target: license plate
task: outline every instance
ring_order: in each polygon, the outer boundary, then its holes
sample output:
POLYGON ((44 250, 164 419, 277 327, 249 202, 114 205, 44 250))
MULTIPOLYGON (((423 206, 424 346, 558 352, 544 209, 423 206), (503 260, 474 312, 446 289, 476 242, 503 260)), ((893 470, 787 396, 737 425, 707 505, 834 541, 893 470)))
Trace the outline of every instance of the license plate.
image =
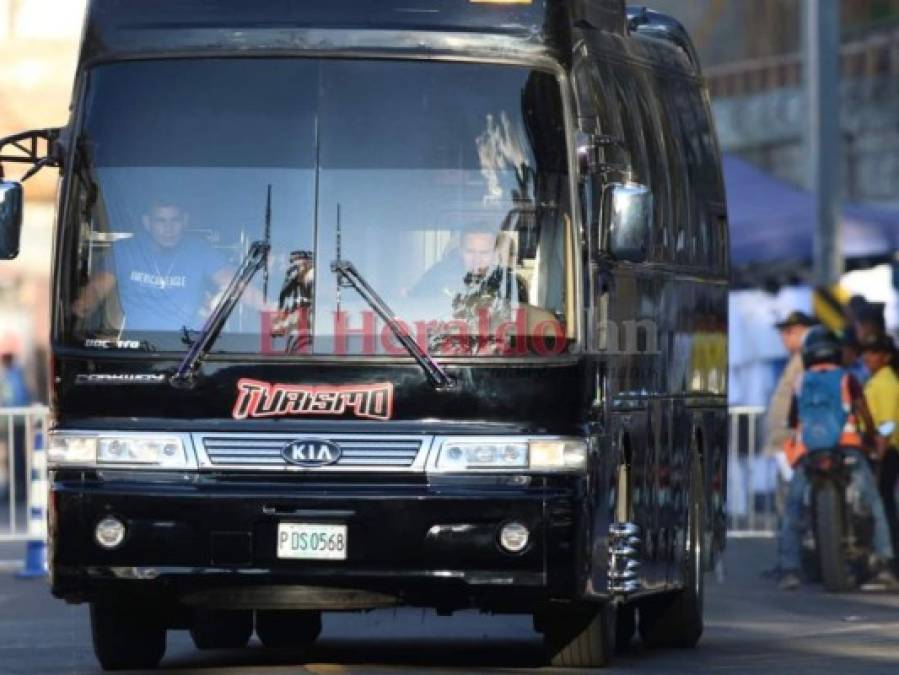
POLYGON ((299 523, 279 523, 278 527, 277 550, 277 557, 282 559, 345 560, 347 549, 347 525, 299 523))

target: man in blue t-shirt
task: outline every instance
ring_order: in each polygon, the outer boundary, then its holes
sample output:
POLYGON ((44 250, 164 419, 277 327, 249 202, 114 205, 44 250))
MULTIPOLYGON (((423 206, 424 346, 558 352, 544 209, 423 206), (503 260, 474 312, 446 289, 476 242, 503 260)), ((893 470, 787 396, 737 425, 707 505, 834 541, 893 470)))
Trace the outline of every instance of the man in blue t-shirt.
POLYGON ((143 228, 129 238, 112 244, 112 258, 104 269, 95 273, 72 307, 76 315, 85 317, 113 292, 117 292, 123 315, 123 330, 179 331, 184 328, 197 329, 203 325, 201 311, 208 297, 228 285, 232 275, 223 256, 200 237, 186 232, 189 216, 180 206, 166 202, 157 202, 142 218, 143 228))

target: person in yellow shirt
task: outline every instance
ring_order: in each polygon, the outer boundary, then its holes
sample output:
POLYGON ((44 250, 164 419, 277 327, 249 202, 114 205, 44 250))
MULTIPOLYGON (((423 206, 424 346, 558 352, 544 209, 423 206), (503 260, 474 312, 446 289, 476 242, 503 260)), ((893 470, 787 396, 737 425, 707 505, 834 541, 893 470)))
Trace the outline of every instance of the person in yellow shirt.
POLYGON ((885 422, 893 422, 897 425, 890 437, 877 436, 877 455, 880 460, 879 488, 887 517, 894 547, 899 543, 899 523, 897 519, 896 486, 899 475, 899 376, 896 371, 899 366, 895 344, 887 334, 868 335, 861 343, 863 360, 871 376, 864 388, 865 397, 875 425, 879 426, 885 422))

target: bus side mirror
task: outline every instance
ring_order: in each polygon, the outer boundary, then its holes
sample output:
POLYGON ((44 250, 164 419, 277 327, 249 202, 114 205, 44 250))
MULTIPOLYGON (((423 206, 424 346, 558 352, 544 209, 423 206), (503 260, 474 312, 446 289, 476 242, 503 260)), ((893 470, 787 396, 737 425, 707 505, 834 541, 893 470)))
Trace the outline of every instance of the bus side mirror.
POLYGON ((608 252, 616 259, 634 262, 644 262, 647 258, 648 254, 653 216, 653 196, 649 187, 633 182, 609 183, 604 190, 603 209, 603 228, 607 236, 608 252))
POLYGON ((10 260, 16 258, 19 252, 19 248, 23 209, 23 190, 21 184, 17 182, 0 181, 0 259, 10 260))

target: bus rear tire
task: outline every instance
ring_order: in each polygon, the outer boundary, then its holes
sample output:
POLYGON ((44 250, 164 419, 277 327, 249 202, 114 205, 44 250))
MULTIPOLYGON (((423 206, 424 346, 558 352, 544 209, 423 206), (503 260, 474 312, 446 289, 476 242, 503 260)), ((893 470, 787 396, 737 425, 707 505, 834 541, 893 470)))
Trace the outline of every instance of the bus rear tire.
POLYGON ((632 604, 622 604, 617 607, 616 618, 615 643, 615 650, 616 654, 621 654, 627 652, 630 646, 636 631, 636 607, 632 604))
POLYGON ((263 645, 268 648, 281 649, 301 649, 311 646, 320 634, 322 628, 321 615, 320 611, 278 610, 257 610, 256 615, 256 633, 263 645))
POLYGON ((694 455, 691 469, 690 510, 688 515, 687 538, 690 553, 684 558, 683 589, 672 593, 646 599, 639 605, 639 629, 642 641, 649 647, 667 647, 690 648, 695 647, 703 632, 704 585, 703 546, 705 503, 701 466, 698 456, 694 455))
POLYGON ((139 670, 155 669, 159 664, 164 654, 166 646, 166 627, 156 612, 137 606, 106 602, 92 602, 90 606, 90 618, 93 646, 96 657, 104 670, 139 670))
POLYGON ((574 668, 600 668, 609 664, 614 653, 616 620, 615 608, 609 603, 600 607, 573 607, 564 611, 554 611, 543 624, 545 644, 551 665, 555 667, 574 668))
POLYGON ((197 610, 194 615, 194 619, 190 629, 190 635, 196 647, 201 650, 222 649, 237 649, 246 647, 253 632, 253 611, 223 611, 197 610))

